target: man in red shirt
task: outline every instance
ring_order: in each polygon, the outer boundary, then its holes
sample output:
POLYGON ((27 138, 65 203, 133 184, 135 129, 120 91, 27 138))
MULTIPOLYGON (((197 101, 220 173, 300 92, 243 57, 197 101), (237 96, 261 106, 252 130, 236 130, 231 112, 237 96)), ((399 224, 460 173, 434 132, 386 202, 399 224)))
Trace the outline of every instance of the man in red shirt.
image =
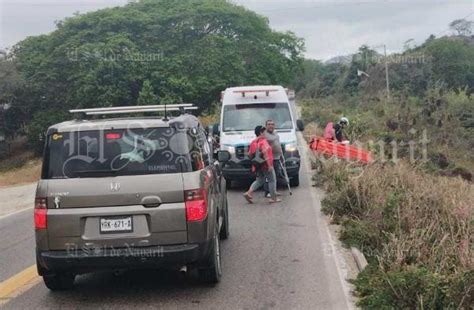
POLYGON ((249 189, 244 195, 245 199, 250 203, 253 202, 252 194, 257 190, 264 185, 266 180, 268 180, 271 199, 268 201, 271 203, 279 202, 282 200, 276 197, 276 177, 273 165, 273 155, 272 148, 265 137, 264 133, 266 128, 262 126, 257 126, 255 129, 256 138, 251 143, 249 149, 249 157, 252 161, 252 171, 257 173, 256 179, 252 184, 249 189))

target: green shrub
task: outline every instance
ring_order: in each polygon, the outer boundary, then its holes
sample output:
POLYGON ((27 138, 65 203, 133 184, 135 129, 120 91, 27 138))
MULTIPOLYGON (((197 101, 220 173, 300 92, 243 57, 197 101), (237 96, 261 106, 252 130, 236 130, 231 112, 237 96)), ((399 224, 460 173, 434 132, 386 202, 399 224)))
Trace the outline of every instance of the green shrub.
POLYGON ((26 130, 27 135, 28 143, 32 149, 36 154, 41 154, 44 146, 46 131, 48 127, 52 125, 66 120, 68 116, 65 112, 59 111, 41 111, 34 114, 31 122, 27 125, 26 130))
POLYGON ((384 271, 375 265, 371 265, 362 272, 357 279, 353 282, 357 289, 360 299, 358 305, 366 309, 454 309, 471 306, 473 299, 465 294, 469 289, 468 285, 471 285, 470 291, 472 290, 473 272, 451 276, 447 276, 429 271, 427 268, 411 266, 396 270, 384 271))
MULTIPOLYGON (((379 247, 380 249, 382 239, 380 235, 380 230, 375 226, 366 220, 347 219, 342 222, 342 228, 340 238, 346 245, 356 247, 362 251, 366 253, 372 253, 376 252, 379 247)), ((374 257, 368 255, 366 259, 370 260, 374 259, 374 257)))

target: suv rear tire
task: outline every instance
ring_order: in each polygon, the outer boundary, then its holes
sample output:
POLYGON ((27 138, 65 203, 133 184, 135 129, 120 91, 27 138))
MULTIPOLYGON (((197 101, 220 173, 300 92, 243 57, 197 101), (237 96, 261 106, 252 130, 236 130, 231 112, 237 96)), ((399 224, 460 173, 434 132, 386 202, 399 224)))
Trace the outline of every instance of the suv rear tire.
POLYGON ((220 280, 222 275, 221 256, 220 241, 219 235, 216 227, 216 232, 212 240, 212 242, 209 256, 206 261, 204 265, 205 267, 199 269, 199 278, 201 282, 213 284, 218 283, 220 280))
POLYGON ((228 239, 229 233, 229 224, 228 205, 228 201, 226 196, 225 201, 224 214, 223 219, 223 223, 219 234, 219 238, 222 240, 224 240, 228 239))
POLYGON ((53 291, 62 291, 72 289, 74 284, 75 276, 74 274, 66 273, 57 273, 59 274, 49 275, 45 275, 43 276, 43 280, 47 288, 53 291))

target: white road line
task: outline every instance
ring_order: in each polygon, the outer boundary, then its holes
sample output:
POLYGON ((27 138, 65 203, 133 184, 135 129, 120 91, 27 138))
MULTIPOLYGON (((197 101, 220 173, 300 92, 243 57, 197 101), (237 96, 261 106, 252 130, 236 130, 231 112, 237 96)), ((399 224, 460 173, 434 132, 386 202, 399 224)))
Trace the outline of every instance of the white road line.
POLYGON ((24 212, 28 210, 32 210, 34 208, 32 207, 28 207, 26 208, 12 212, 13 213, 6 214, 2 216, 0 216, 0 220, 2 220, 9 217, 19 213, 24 212))

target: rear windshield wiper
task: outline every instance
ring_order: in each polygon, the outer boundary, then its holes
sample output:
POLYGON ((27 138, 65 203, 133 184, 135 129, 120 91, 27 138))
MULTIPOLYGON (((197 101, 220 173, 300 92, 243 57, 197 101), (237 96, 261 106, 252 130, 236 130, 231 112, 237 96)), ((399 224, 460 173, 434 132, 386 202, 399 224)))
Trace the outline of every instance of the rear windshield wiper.
POLYGON ((118 170, 83 170, 79 171, 75 171, 74 174, 75 174, 79 177, 96 176, 105 176, 114 175, 118 173, 118 170))

